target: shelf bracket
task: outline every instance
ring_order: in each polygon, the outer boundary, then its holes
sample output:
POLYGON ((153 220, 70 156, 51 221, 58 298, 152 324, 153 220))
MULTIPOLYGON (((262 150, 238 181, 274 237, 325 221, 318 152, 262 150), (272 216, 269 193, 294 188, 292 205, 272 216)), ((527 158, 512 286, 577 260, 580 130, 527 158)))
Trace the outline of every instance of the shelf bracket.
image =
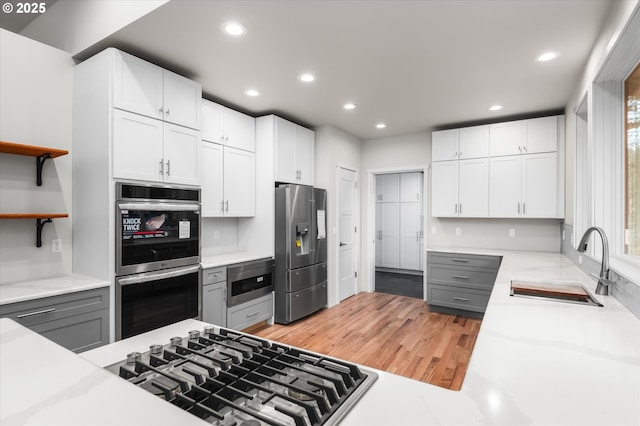
POLYGON ((39 218, 37 219, 36 220, 36 246, 41 248, 42 244, 42 230, 45 224, 52 222, 51 218, 48 218, 45 220, 39 218))
POLYGON ((42 169, 44 164, 47 159, 52 158, 50 154, 46 153, 44 154, 36 157, 36 180, 37 186, 41 186, 42 184, 42 169))

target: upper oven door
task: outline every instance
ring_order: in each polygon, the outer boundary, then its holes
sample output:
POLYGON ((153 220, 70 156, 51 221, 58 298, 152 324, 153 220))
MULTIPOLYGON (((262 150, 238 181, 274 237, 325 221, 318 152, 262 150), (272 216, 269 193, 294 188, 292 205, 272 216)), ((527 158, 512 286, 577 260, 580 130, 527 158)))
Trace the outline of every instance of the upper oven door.
POLYGON ((200 207, 198 203, 136 202, 118 201, 116 207, 116 276, 125 275, 199 263, 200 207))

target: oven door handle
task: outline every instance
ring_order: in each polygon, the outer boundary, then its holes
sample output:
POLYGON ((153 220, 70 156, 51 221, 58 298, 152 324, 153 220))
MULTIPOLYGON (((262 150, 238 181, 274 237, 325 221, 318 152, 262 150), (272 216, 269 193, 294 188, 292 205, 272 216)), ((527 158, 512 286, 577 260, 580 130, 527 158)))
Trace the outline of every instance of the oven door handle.
POLYGON ((138 274, 135 276, 118 279, 119 286, 123 286, 137 284, 164 279, 177 277, 199 271, 201 265, 194 265, 182 268, 174 269, 169 271, 153 272, 138 274))
POLYGON ((118 203, 118 208, 121 210, 137 210, 160 211, 200 211, 200 204, 187 204, 155 203, 118 203))

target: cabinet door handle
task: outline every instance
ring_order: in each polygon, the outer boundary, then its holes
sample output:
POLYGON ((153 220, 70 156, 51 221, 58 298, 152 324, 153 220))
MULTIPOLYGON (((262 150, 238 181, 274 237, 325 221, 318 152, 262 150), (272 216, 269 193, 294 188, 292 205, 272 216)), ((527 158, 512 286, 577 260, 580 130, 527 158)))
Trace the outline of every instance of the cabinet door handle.
POLYGON ((459 207, 459 214, 462 214, 462 206, 460 202, 459 207))
POLYGON ((416 232, 416 241, 419 242, 420 238, 420 232, 418 232, 420 231, 416 232))
POLYGON ((523 202, 523 207, 522 211, 523 209, 522 213, 525 214, 526 214, 526 203, 523 202))
POLYGON ((158 111, 160 114, 164 114, 164 110, 161 106, 158 111))
POLYGON ((225 140, 225 144, 228 144, 228 139, 229 139, 227 135, 224 140, 225 140))
POLYGON ((170 176, 170 161, 169 159, 166 163, 166 176, 170 176))
POLYGON ((518 209, 518 214, 520 214, 520 202, 518 202, 518 206, 517 211, 518 209))
POLYGON ((469 277, 467 276, 457 275, 453 275, 454 278, 461 279, 469 279, 469 277))
POLYGON ((455 259, 452 259, 452 261, 456 262, 460 262, 467 263, 470 261, 466 259, 453 258, 455 259))
POLYGON ((469 299, 467 298, 457 297, 453 297, 454 300, 463 301, 467 301, 468 303, 469 299))
POLYGON ((228 212, 229 210, 229 202, 227 199, 225 202, 225 211, 228 212))
POLYGON ((170 113, 170 109, 167 109, 166 112, 167 117, 170 113))
POLYGON ((162 158, 159 162, 159 173, 162 177, 164 174, 164 162, 162 158))
POLYGON ((522 153, 522 146, 517 147, 519 148, 519 152, 522 153))
POLYGON ((20 319, 34 316, 52 312, 55 311, 55 308, 50 308, 42 310, 19 315, 16 317, 20 319))
POLYGON ((224 211, 224 200, 222 200, 221 203, 220 209, 223 213, 224 211))
POLYGON ((455 214, 459 213, 458 212, 458 205, 456 202, 455 207, 455 214))
POLYGON ((220 136, 220 144, 224 144, 224 136, 220 136))
POLYGON ((381 240, 382 240, 382 232, 380 229, 378 232, 378 239, 381 240))
POLYGON ((525 146, 523 146, 523 149, 526 154, 527 151, 527 147, 525 146))

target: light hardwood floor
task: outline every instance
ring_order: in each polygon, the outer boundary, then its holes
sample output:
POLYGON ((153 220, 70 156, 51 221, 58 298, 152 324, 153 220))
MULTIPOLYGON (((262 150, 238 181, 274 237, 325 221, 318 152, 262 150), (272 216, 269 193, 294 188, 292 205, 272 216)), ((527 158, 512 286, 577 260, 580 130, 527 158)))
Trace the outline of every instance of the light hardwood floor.
POLYGON ((482 320, 431 312, 424 300, 381 293, 359 293, 333 307, 319 312, 289 325, 265 325, 251 330, 252 334, 272 340, 313 351, 454 390, 460 390, 482 320))

